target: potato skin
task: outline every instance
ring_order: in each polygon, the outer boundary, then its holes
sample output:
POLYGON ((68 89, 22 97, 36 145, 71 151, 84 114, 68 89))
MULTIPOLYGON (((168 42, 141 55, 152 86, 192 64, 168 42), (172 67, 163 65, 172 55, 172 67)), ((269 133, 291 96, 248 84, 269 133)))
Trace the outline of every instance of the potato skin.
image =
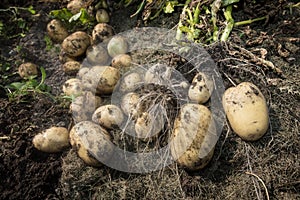
POLYGON ((113 91, 120 77, 120 72, 116 69, 112 67, 108 66, 94 66, 82 76, 82 80, 85 88, 89 90, 93 90, 98 94, 111 94, 113 91))
POLYGON ((105 23, 98 23, 94 28, 92 32, 92 38, 93 44, 97 44, 103 42, 107 42, 114 34, 113 27, 105 23))
POLYGON ((69 133, 67 129, 63 127, 52 127, 48 129, 47 129, 41 133, 37 134, 33 139, 33 143, 34 147, 41 151, 49 153, 55 153, 63 151, 63 150, 69 146, 69 133))
POLYGON ((84 32, 80 31, 78 31, 70 35, 63 40, 62 47, 63 51, 67 53, 69 55, 73 57, 75 57, 83 55, 90 44, 90 38, 88 34, 84 32))
POLYGON ((30 76, 36 75, 38 74, 37 65, 34 64, 30 62, 26 62, 28 63, 24 63, 19 66, 18 71, 18 72, 20 76, 21 77, 25 79, 29 77, 30 76))
POLYGON ((75 75, 79 70, 81 66, 81 64, 77 61, 69 61, 65 63, 64 63, 63 67, 63 71, 67 74, 71 75, 75 75))
POLYGON ((68 36, 68 32, 66 28, 64 26, 60 20, 54 19, 47 24, 47 32, 50 38, 56 42, 61 42, 68 36))
POLYGON ((213 82, 210 80, 208 78, 204 73, 200 72, 198 73, 197 73, 193 79, 190 87, 188 93, 189 98, 193 101, 201 104, 206 103, 209 99, 211 95, 213 88, 213 82))
POLYGON ((208 108, 202 105, 189 103, 182 106, 179 114, 175 120, 172 134, 170 140, 171 153, 173 157, 177 162, 181 166, 187 169, 192 171, 201 169, 205 167, 209 162, 213 156, 215 144, 218 138, 215 125, 211 113, 208 108))
POLYGON ((70 134, 70 142, 73 148, 77 150, 78 156, 87 164, 93 166, 102 166, 100 161, 104 161, 110 158, 113 151, 113 145, 111 141, 111 137, 107 131, 99 125, 94 123, 90 121, 83 121, 78 123, 71 129, 70 134))
POLYGON ((96 109, 92 117, 92 120, 97 123, 98 123, 102 126, 108 129, 112 129, 121 125, 123 121, 124 117, 123 113, 120 108, 114 105, 105 105, 96 109))
POLYGON ((222 103, 228 120, 234 132, 238 135, 244 140, 249 141, 254 141, 260 139, 266 132, 268 128, 269 122, 269 118, 267 104, 265 99, 258 87, 253 84, 249 82, 243 82, 235 87, 228 88, 225 92, 222 99, 222 103))
POLYGON ((70 96, 75 95, 73 96, 77 96, 81 94, 82 92, 82 83, 80 79, 74 78, 70 78, 72 79, 69 79, 63 84, 62 89, 65 95, 70 96))

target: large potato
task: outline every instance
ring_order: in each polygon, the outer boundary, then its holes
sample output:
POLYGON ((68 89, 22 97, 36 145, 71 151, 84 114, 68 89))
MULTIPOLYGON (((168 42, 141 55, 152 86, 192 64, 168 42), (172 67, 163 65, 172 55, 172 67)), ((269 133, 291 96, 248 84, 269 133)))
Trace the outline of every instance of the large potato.
POLYGON ((95 90, 96 93, 101 94, 111 94, 113 91, 120 77, 120 74, 118 70, 112 67, 108 66, 94 66, 82 76, 82 80, 85 88, 91 90, 95 90))
POLYGON ((135 72, 127 74, 126 75, 122 77, 119 88, 121 92, 129 92, 134 91, 137 87, 139 85, 142 83, 142 78, 140 74, 135 72))
POLYGON ((133 92, 131 92, 124 95, 121 100, 121 108, 126 115, 135 119, 138 115, 139 110, 138 108, 139 98, 140 98, 138 94, 133 92))
POLYGON ((72 78, 70 79, 69 79, 63 84, 62 89, 65 95, 70 96, 77 96, 81 94, 82 92, 82 84, 81 80, 80 80, 76 78, 72 78))
POLYGON ((103 128, 101 126, 90 121, 83 121, 78 123, 71 129, 70 134, 70 142, 73 148, 76 149, 79 156, 83 161, 89 165, 94 166, 100 166, 102 161, 103 163, 110 158, 113 151, 113 143, 111 142, 111 138, 108 132, 103 128))
POLYGON ((128 49, 128 44, 125 38, 121 36, 114 36, 108 43, 107 48, 108 54, 112 57, 114 57, 120 54, 124 54, 127 53, 128 49))
POLYGON ((208 101, 211 95, 213 88, 213 82, 210 80, 208 78, 204 73, 200 72, 198 73, 197 73, 195 77, 194 77, 189 89, 188 94, 189 98, 194 102, 202 104, 208 101))
POLYGON ((69 146, 69 133, 67 129, 63 127, 52 127, 48 129, 47 129, 41 133, 37 134, 33 139, 33 143, 34 147, 41 151, 49 153, 55 153, 63 151, 63 150, 69 146))
POLYGON ((47 32, 50 38, 56 42, 61 42, 68 36, 68 32, 66 28, 64 26, 60 20, 54 19, 50 21, 47 26, 47 32))
POLYGON ((92 120, 97 123, 98 123, 102 126, 108 129, 118 128, 122 123, 124 118, 124 116, 120 108, 114 105, 105 105, 98 108, 95 111, 92 117, 92 120))
POLYGON ((93 65, 106 65, 108 63, 109 57, 109 56, 106 49, 99 44, 98 45, 94 45, 89 47, 86 52, 86 58, 89 63, 93 65))
POLYGON ((179 114, 175 120, 172 134, 170 138, 170 148, 172 156, 176 160, 178 164, 185 168, 189 170, 198 170, 204 168, 208 164, 211 159, 213 155, 214 149, 215 144, 218 138, 214 121, 211 113, 208 108, 202 105, 196 104, 186 104, 182 106, 179 114))
POLYGON ((73 57, 75 57, 83 55, 90 44, 90 38, 88 34, 84 32, 80 31, 78 31, 74 33, 65 38, 62 44, 62 48, 64 52, 73 57))
POLYGON ((245 140, 249 141, 253 141, 257 140, 263 136, 266 132, 268 128, 269 122, 269 118, 267 104, 265 99, 263 95, 259 89, 253 84, 249 82, 243 82, 235 87, 228 88, 225 92, 222 99, 223 106, 227 117, 230 124, 235 133, 245 140))

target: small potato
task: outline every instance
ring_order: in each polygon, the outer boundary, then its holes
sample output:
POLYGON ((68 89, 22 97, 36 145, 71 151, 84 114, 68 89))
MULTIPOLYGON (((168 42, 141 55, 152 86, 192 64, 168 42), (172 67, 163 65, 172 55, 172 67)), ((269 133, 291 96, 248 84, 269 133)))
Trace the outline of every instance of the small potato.
POLYGON ((194 77, 189 89, 188 94, 189 98, 194 102, 202 104, 208 101, 211 95, 213 88, 213 82, 210 80, 208 78, 204 73, 200 72, 198 73, 197 73, 195 77, 194 77))
POLYGON ((114 34, 113 28, 109 25, 105 23, 98 23, 94 28, 92 32, 92 38, 93 44, 98 44, 102 42, 107 42, 114 34))
POLYGON ((74 78, 72 78, 68 80, 63 84, 63 88, 62 89, 65 95, 70 96, 77 96, 81 94, 82 92, 82 84, 81 80, 74 78))
POLYGON ((146 84, 147 83, 163 84, 167 84, 170 79, 172 71, 171 67, 169 67, 163 64, 157 64, 152 66, 146 71, 144 80, 146 84))
POLYGON ((106 65, 108 64, 109 56, 106 49, 99 44, 98 45, 94 45, 89 47, 86 52, 86 58, 89 63, 93 65, 106 65))
POLYGON ((83 121, 78 123, 71 129, 70 134, 70 142, 73 148, 77 150, 78 156, 87 164, 93 166, 97 166, 95 167, 101 166, 101 162, 105 162, 106 160, 110 159, 113 152, 114 146, 111 141, 111 137, 107 131, 99 125, 94 123, 90 121, 83 121))
POLYGON ((90 44, 90 38, 88 34, 84 32, 80 31, 78 31, 74 33, 65 38, 62 43, 62 48, 64 52, 73 57, 75 57, 83 55, 90 44))
POLYGON ((131 92, 126 94, 122 97, 121 104, 121 108, 126 115, 131 117, 135 119, 138 115, 138 111, 139 95, 137 93, 131 92))
POLYGON ((65 52, 62 50, 61 51, 59 55, 59 61, 64 64, 65 63, 69 61, 76 61, 76 58, 69 55, 65 52))
POLYGON ((96 15, 96 19, 98 23, 107 23, 111 20, 110 19, 108 12, 104 9, 99 9, 98 11, 97 9, 96 15))
POLYGON ((147 112, 143 112, 141 116, 137 118, 135 125, 136 136, 144 140, 150 139, 157 136, 161 131, 162 130, 164 125, 164 121, 162 115, 158 114, 154 116, 154 114, 151 114, 147 112))
POLYGON ((79 70, 81 65, 78 61, 69 61, 65 63, 64 63, 63 67, 63 71, 67 74, 71 75, 75 75, 79 70))
POLYGON ((124 117, 122 112, 120 108, 114 105, 105 105, 100 107, 93 113, 92 120, 97 123, 106 128, 111 129, 118 127, 122 124, 124 117))
POLYGON ((47 26, 47 32, 50 38, 54 41, 60 43, 67 37, 69 33, 68 33, 67 29, 66 29, 61 21, 56 19, 54 19, 50 21, 47 26))
POLYGON ((92 90, 98 94, 111 94, 113 91, 120 77, 120 74, 118 70, 112 67, 108 66, 95 66, 91 68, 90 69, 87 73, 83 75, 82 80, 85 88, 89 90, 92 90))
POLYGON ((139 73, 133 72, 134 73, 130 73, 124 76, 121 81, 120 84, 119 88, 121 92, 130 92, 136 89, 136 88, 142 81, 142 79, 139 73))
POLYGON ((202 105, 196 104, 186 104, 181 107, 179 115, 175 119, 173 131, 170 138, 170 148, 172 156, 176 160, 178 164, 185 168, 189 170, 198 170, 204 168, 208 164, 211 159, 213 155, 215 145, 218 139, 215 124, 213 119, 211 113, 208 108, 202 105))
POLYGON ((112 57, 114 57, 120 54, 124 54, 127 53, 128 49, 128 45, 126 39, 124 37, 120 36, 114 36, 108 43, 107 48, 108 54, 112 57))
POLYGON ((24 63, 19 66, 18 71, 19 75, 23 78, 25 78, 25 79, 38 74, 37 65, 33 64, 34 63, 26 62, 28 63, 24 63))
POLYGON ((82 65, 77 74, 77 75, 79 79, 83 79, 82 78, 89 70, 89 68, 88 67, 84 67, 82 65))
POLYGON ((129 68, 130 68, 131 64, 132 61, 131 56, 130 56, 126 54, 120 54, 116 56, 112 59, 112 64, 111 62, 112 67, 123 70, 125 70, 129 68))
POLYGON ((97 108, 101 105, 102 101, 101 97, 95 96, 92 92, 88 91, 85 91, 79 96, 74 99, 70 106, 70 111, 72 112, 74 121, 77 122, 83 121, 90 120, 92 119, 92 115, 97 108))
POLYGON ((81 8, 86 8, 87 6, 87 4, 82 0, 72 0, 67 4, 67 8, 72 14, 76 14, 80 12, 81 8))
POLYGON ((63 150, 69 146, 69 133, 67 129, 63 127, 52 127, 48 129, 47 129, 41 133, 37 134, 33 139, 33 143, 34 147, 41 151, 49 153, 55 153, 63 151, 63 150))
POLYGON ((266 132, 268 128, 269 122, 268 107, 265 99, 258 87, 251 83, 247 82, 243 82, 235 87, 228 88, 225 92, 222 99, 223 106, 227 117, 230 124, 234 132, 238 135, 243 139, 249 141, 254 141, 260 139, 266 132))

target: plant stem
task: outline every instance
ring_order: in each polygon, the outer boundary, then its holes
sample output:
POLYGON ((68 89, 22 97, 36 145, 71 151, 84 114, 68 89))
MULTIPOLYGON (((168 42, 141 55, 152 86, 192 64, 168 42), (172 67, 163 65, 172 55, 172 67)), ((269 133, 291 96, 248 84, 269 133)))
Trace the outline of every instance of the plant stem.
POLYGON ((178 21, 178 25, 176 33, 176 40, 180 40, 182 36, 182 31, 179 29, 183 26, 182 23, 182 18, 184 17, 186 10, 189 5, 191 1, 192 0, 186 0, 185 4, 182 11, 179 22, 178 21))
POLYGON ((227 24, 221 37, 221 41, 226 41, 228 38, 233 28, 234 24, 234 19, 232 17, 232 5, 228 5, 225 10, 224 14, 227 24))
POLYGON ((217 24, 217 13, 219 10, 221 6, 222 2, 221 0, 216 0, 210 5, 212 6, 211 13, 211 17, 212 15, 211 19, 213 24, 213 41, 217 41, 218 39, 218 28, 216 24, 217 24))
POLYGON ((265 16, 263 17, 252 19, 247 20, 234 23, 234 27, 245 25, 247 25, 257 21, 265 20, 267 17, 268 16, 265 16))

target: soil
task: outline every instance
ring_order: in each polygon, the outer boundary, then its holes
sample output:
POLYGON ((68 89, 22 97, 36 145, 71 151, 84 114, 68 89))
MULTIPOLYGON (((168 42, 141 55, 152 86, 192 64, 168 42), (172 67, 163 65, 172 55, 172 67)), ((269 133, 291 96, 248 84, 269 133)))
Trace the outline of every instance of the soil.
MULTIPOLYGON (((32 15, 20 10, 16 17, 25 19, 28 31, 17 26, 12 30, 11 35, 25 31, 23 37, 18 36, 8 39, 4 37, 0 38, 0 73, 0 192, 0 199, 159 199, 269 199, 300 199, 300 141, 299 137, 300 117, 300 86, 299 82, 300 72, 300 9, 288 7, 297 2, 292 0, 280 1, 242 1, 233 16, 237 22, 269 14, 268 20, 264 23, 260 22, 234 28, 229 41, 225 43, 216 43, 205 47, 215 62, 223 78, 226 88, 243 81, 253 82, 260 88, 267 100, 270 117, 270 127, 265 136, 256 142, 244 142, 226 125, 216 146, 214 157, 208 166, 199 172, 189 172, 174 165, 162 171, 145 174, 127 174, 106 167, 96 168, 85 165, 71 148, 61 153, 50 154, 39 151, 32 146, 32 138, 41 131, 52 126, 62 126, 70 128, 73 123, 68 107, 68 103, 60 98, 54 100, 48 94, 35 93, 11 100, 3 86, 22 80, 16 72, 20 63, 32 62, 45 68, 47 76, 45 83, 52 88, 51 95, 58 97, 62 94, 61 87, 64 82, 71 77, 63 72, 61 63, 58 58, 58 44, 49 50, 45 41, 46 25, 50 20, 48 13, 52 10, 66 7, 65 1, 52 1, 13 1, 0 3, 1 8, 33 6, 38 14, 32 15), (259 57, 274 64, 265 63, 259 57)), ((117 33, 131 29, 137 26, 145 26, 141 20, 141 16, 130 17, 136 10, 136 5, 113 11, 111 23, 117 33)), ((162 15, 150 22, 146 26, 173 28, 178 22, 179 12, 172 15, 162 15)), ((14 18, 6 12, 0 11, 0 20, 14 26, 14 18)), ((162 56, 158 59, 167 59, 162 56)))

